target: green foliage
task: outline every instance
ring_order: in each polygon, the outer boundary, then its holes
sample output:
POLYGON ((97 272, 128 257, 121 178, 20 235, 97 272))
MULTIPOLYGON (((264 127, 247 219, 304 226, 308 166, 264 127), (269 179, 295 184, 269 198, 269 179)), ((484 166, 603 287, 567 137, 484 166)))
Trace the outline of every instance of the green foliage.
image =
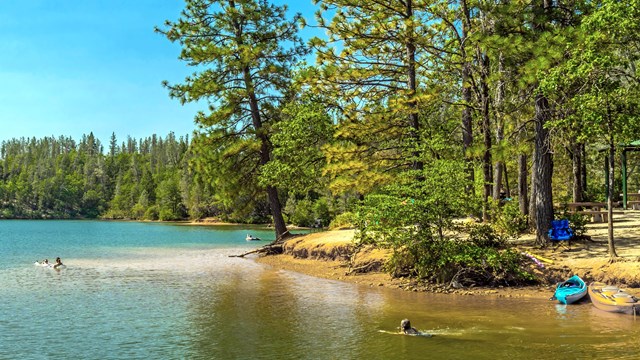
POLYGON ((466 228, 466 236, 452 219, 463 215, 467 210, 466 205, 469 201, 460 190, 466 183, 462 166, 456 162, 440 161, 417 175, 411 171, 402 185, 386 186, 380 193, 366 196, 358 211, 356 240, 362 243, 369 243, 391 248, 393 254, 386 268, 393 276, 414 276, 431 282, 448 283, 455 281, 464 285, 489 285, 522 283, 534 279, 522 266, 522 259, 517 252, 506 248, 506 238, 497 232, 489 225, 483 224, 466 228))
POLYGON ((160 219, 159 209, 160 208, 156 205, 150 207, 145 211, 143 219, 146 220, 155 221, 160 219))
POLYGON ((338 215, 330 222, 329 227, 330 230, 337 230, 342 229, 353 228, 356 226, 357 218, 356 214, 351 212, 345 212, 338 215))
POLYGON ((304 96, 289 103, 283 109, 283 119, 278 123, 274 125, 274 133, 270 140, 273 146, 272 160, 263 166, 260 175, 260 183, 263 187, 269 184, 287 189, 290 194, 299 195, 305 195, 313 190, 318 191, 324 190, 326 186, 322 173, 326 160, 322 148, 332 140, 334 128, 321 97, 304 96))
POLYGON ((315 219, 320 222, 313 225, 318 225, 324 227, 329 225, 331 221, 331 212, 329 206, 328 200, 323 197, 315 201, 313 205, 313 211, 315 219))
MULTIPOLYGON (((102 217, 112 219, 143 219, 150 207, 160 205, 171 211, 165 212, 166 218, 181 219, 188 216, 185 203, 200 203, 202 208, 206 208, 204 202, 210 199, 211 193, 204 190, 201 182, 188 171, 188 150, 190 146, 189 140, 185 138, 177 139, 172 133, 163 138, 155 136, 139 140, 128 138, 119 148, 113 135, 111 141, 111 151, 104 155, 101 143, 90 134, 77 143, 70 138, 12 139, 1 143, 0 168, 4 170, 0 177, 0 211, 5 218, 93 218, 102 217), (181 187, 201 189, 198 194, 181 191, 181 187)), ((208 211, 201 211, 198 216, 206 215, 208 211)), ((153 218, 159 219, 159 211, 153 218)))
POLYGON ((413 276, 431 282, 442 284, 456 283, 465 286, 488 285, 512 285, 528 283, 535 281, 534 276, 526 270, 525 259, 515 250, 502 248, 497 234, 491 234, 491 228, 487 226, 477 228, 470 240, 461 240, 453 238, 440 239, 436 238, 429 238, 429 232, 418 232, 415 238, 405 242, 405 246, 396 248, 390 260, 386 265, 389 272, 395 276, 413 276))
POLYGON ((524 232, 528 230, 527 216, 521 213, 517 202, 510 200, 512 201, 506 201, 492 202, 491 211, 492 226, 495 228, 498 233, 509 238, 516 239, 524 232))
POLYGON ((497 233, 491 224, 484 224, 470 224, 463 227, 463 232, 468 233, 468 241, 479 247, 488 248, 504 248, 507 244, 506 238, 497 233))
POLYGON ((359 217, 358 224, 361 234, 361 240, 366 242, 383 243, 396 243, 410 234, 416 231, 410 229, 432 230, 442 239, 445 231, 451 228, 453 219, 464 214, 467 210, 468 197, 462 192, 467 182, 462 162, 441 160, 432 163, 430 167, 421 172, 408 171, 401 176, 402 182, 383 188, 380 193, 366 196, 358 211, 359 217))
POLYGON ((234 216, 250 217, 252 209, 258 207, 257 201, 267 195, 277 236, 286 233, 286 228, 280 209, 278 189, 268 180, 260 187, 257 179, 262 172, 267 179, 271 173, 279 171, 283 163, 277 164, 266 173, 261 169, 271 161, 272 139, 275 126, 282 119, 281 106, 291 87, 293 65, 309 52, 297 34, 300 15, 294 15, 292 20, 286 18, 286 6, 276 6, 265 0, 223 1, 186 0, 184 9, 177 21, 166 21, 163 29, 155 29, 170 40, 181 45, 180 59, 194 67, 194 72, 180 84, 165 83, 171 97, 178 99, 181 103, 202 101, 209 104, 208 110, 197 113, 195 119, 200 128, 195 152, 198 156, 194 160, 198 172, 203 173, 216 190, 216 200, 234 216))
POLYGON ((314 201, 313 201, 308 198, 298 200, 294 197, 290 197, 287 202, 284 211, 290 223, 297 226, 310 227, 322 226, 329 223, 331 221, 331 217, 328 202, 326 198, 320 198, 314 201))

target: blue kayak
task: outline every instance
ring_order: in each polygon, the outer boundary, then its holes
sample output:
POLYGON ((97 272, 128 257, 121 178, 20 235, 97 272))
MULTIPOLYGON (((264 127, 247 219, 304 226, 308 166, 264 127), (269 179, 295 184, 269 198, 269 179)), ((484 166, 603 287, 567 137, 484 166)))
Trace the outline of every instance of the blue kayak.
POLYGON ((550 299, 557 299, 561 303, 566 304, 570 304, 575 302, 579 300, 584 297, 587 293, 587 285, 579 276, 575 275, 567 280, 558 284, 555 291, 554 296, 550 299))

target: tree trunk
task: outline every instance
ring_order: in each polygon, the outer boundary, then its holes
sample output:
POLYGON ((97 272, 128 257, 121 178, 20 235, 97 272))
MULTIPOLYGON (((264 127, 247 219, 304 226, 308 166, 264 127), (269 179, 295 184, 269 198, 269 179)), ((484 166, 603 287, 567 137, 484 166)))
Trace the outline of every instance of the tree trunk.
MULTIPOLYGON (((242 68, 243 74, 243 79, 251 114, 252 122, 256 135, 260 143, 260 158, 259 165, 263 166, 270 161, 270 154, 271 148, 269 138, 263 126, 258 100, 255 93, 253 79, 251 75, 251 70, 248 65, 242 68)), ((282 207, 279 198, 277 189, 272 186, 267 186, 266 189, 271 212, 273 217, 276 240, 279 240, 289 235, 282 213, 282 207)), ((242 34, 242 27, 239 23, 234 21, 233 23, 236 39, 239 45, 243 45, 242 34)), ((231 7, 235 8, 235 1, 228 1, 231 7)))
MULTIPOLYGON (((534 151, 532 179, 532 198, 531 211, 530 216, 535 217, 536 243, 539 246, 546 246, 549 241, 547 232, 553 219, 552 175, 553 173, 553 161, 551 153, 549 131, 545 127, 546 122, 550 119, 550 107, 547 99, 543 94, 539 93, 535 96, 535 114, 534 118, 535 128, 534 134, 535 138, 534 143, 534 151)), ((541 36, 546 31, 546 27, 552 7, 551 0, 542 0, 536 3, 541 6, 536 9, 540 12, 534 17, 534 30, 541 36)))
MULTIPOLYGON (((414 34, 415 31, 412 25, 407 30, 408 34, 407 41, 405 45, 406 49, 407 83, 409 94, 408 104, 409 108, 410 136, 412 140, 412 149, 413 163, 412 168, 415 170, 422 170, 424 166, 423 162, 420 157, 420 127, 419 120, 416 97, 417 86, 416 73, 416 62, 415 58, 416 50, 414 34)), ((406 19, 412 22, 413 16, 412 0, 405 1, 406 19)))
POLYGON ((582 147, 580 143, 575 143, 572 149, 572 156, 573 164, 572 162, 573 182, 573 202, 583 202, 582 173, 582 147))
POLYGON ((529 214, 529 202, 527 188, 528 190, 527 177, 528 177, 527 170, 527 156, 524 154, 520 154, 518 157, 518 186, 519 204, 519 208, 522 214, 527 215, 529 214))
POLYGON ((511 190, 509 181, 508 172, 506 165, 506 163, 502 162, 503 172, 504 176, 504 181, 505 187, 504 185, 505 193, 506 197, 511 198, 511 190))
POLYGON ((613 120, 610 114, 608 104, 607 106, 608 128, 609 135, 608 178, 607 210, 608 214, 608 247, 609 255, 611 259, 618 257, 615 246, 613 228, 613 200, 615 177, 615 145, 613 120))
POLYGON ((583 192, 582 194, 583 199, 585 198, 585 194, 587 190, 587 170, 586 151, 586 147, 584 143, 583 142, 580 146, 581 157, 582 161, 581 166, 582 167, 581 174, 581 187, 583 192))
MULTIPOLYGON (((270 160, 270 144, 268 136, 263 129, 262 122, 257 99, 253 90, 252 81, 249 69, 245 66, 244 73, 245 84, 248 90, 249 103, 251 111, 253 123, 257 135, 260 141, 260 166, 266 165, 270 160)), ((282 213, 282 208, 277 189, 271 185, 266 187, 271 212, 273 217, 276 239, 277 240, 287 236, 288 232, 282 213)))
POLYGON ((492 144, 490 114, 489 99, 489 87, 488 83, 489 71, 489 58, 478 49, 477 53, 479 61, 482 63, 482 72, 480 81, 482 121, 482 130, 484 142, 483 167, 483 179, 484 183, 483 202, 483 221, 488 221, 490 216, 489 215, 488 200, 492 197, 492 186, 493 182, 492 165, 492 156, 491 154, 492 144))
POLYGON ((549 131, 545 128, 545 124, 549 118, 550 114, 550 109, 548 101, 544 95, 538 93, 535 100, 535 144, 534 161, 535 165, 534 174, 535 183, 534 190, 534 197, 536 237, 536 244, 540 246, 545 246, 549 241, 547 232, 553 219, 552 175, 553 171, 553 162, 550 147, 549 131))
POLYGON ((470 13, 466 1, 462 1, 463 13, 462 30, 461 53, 463 61, 462 68, 462 98, 464 105, 462 112, 462 132, 463 150, 466 166, 467 176, 469 183, 465 190, 466 195, 474 195, 474 186, 475 176, 474 172, 473 159, 469 156, 468 151, 471 147, 473 143, 472 112, 471 113, 472 91, 470 81, 471 65, 470 61, 467 57, 466 46, 466 41, 470 28, 470 13))
POLYGON ((530 229, 534 231, 536 230, 536 217, 537 213, 536 208, 536 195, 537 191, 536 189, 537 185, 536 174, 537 170, 536 169, 537 167, 535 159, 538 158, 536 154, 537 150, 535 145, 532 152, 531 171, 530 188, 528 205, 529 221, 530 229))
MULTIPOLYGON (((504 57, 501 51, 498 60, 498 69, 500 80, 498 81, 495 105, 496 109, 496 137, 495 141, 498 146, 500 146, 504 138, 504 122, 501 114, 503 109, 505 95, 504 66, 504 57)), ((493 196, 497 201, 501 196, 503 192, 506 195, 502 184, 503 176, 503 172, 505 165, 503 161, 499 160, 494 164, 493 191, 493 196)))

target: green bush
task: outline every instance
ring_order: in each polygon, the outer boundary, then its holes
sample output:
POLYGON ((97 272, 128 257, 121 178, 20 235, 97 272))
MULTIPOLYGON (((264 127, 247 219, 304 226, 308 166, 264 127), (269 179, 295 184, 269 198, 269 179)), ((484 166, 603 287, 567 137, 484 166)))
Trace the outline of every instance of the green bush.
POLYGON ((159 215, 159 209, 157 205, 155 205, 150 207, 145 211, 144 218, 146 220, 155 221, 159 220, 160 216, 159 215))
POLYGON ((336 216, 329 224, 329 229, 334 230, 339 229, 354 228, 356 223, 356 215, 351 212, 346 212, 336 216))
POLYGON ((136 204, 135 204, 131 211, 132 214, 132 218, 137 219, 143 219, 146 211, 145 207, 142 204, 138 203, 136 204))
MULTIPOLYGON (((507 247, 506 235, 485 224, 476 225, 467 229, 460 228, 455 219, 468 214, 480 200, 460 193, 467 180, 464 163, 444 160, 435 162, 421 172, 408 172, 393 185, 381 188, 378 193, 366 196, 358 208, 356 240, 361 243, 368 243, 392 249, 393 253, 385 268, 394 276, 408 276, 431 282, 446 284, 454 281, 463 285, 508 285, 525 283, 535 279, 526 270, 526 259, 518 252, 507 247)), ((503 219, 504 223, 520 218, 510 205, 504 205, 496 218, 503 219)))
POLYGON ((527 224, 528 220, 527 216, 521 213, 517 202, 513 201, 507 201, 502 203, 495 203, 492 207, 492 222, 497 232, 505 236, 516 239, 529 228, 527 224))
POLYGON ((309 199, 304 199, 297 202, 293 214, 290 215, 290 220, 294 225, 306 227, 311 227, 315 223, 315 219, 312 207, 312 203, 309 199))
POLYGON ((468 240, 472 243, 480 247, 495 248, 504 248, 507 243, 505 237, 500 235, 490 224, 482 223, 478 224, 470 224, 466 225, 463 229, 469 236, 468 240))
POLYGON ((316 220, 320 221, 322 226, 327 226, 331 220, 331 216, 328 202, 326 198, 322 197, 314 202, 313 207, 313 212, 316 220))
POLYGON ((421 240, 415 241, 406 247, 396 249, 387 263, 387 270, 394 276, 413 276, 433 283, 448 284, 454 281, 464 286, 503 285, 514 285, 535 282, 535 277, 525 269, 526 259, 518 252, 512 249, 503 249, 492 246, 482 246, 475 242, 471 241, 452 239, 445 240, 421 240))
POLYGON ((161 209, 159 213, 159 220, 162 221, 171 221, 180 220, 181 218, 180 216, 170 209, 161 209))

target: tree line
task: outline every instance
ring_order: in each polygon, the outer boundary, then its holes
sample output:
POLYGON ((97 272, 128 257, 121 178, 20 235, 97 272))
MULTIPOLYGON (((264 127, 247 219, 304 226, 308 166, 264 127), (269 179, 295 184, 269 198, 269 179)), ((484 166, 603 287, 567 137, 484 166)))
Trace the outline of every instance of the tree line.
POLYGON ((173 220, 185 218, 190 212, 197 213, 199 204, 193 200, 200 195, 201 189, 190 175, 187 167, 189 142, 188 136, 177 138, 171 133, 164 138, 154 135, 148 138, 137 140, 129 137, 125 142, 118 143, 114 133, 111 138, 106 151, 100 140, 92 134, 84 135, 80 141, 67 137, 22 138, 3 141, 0 148, 0 218, 92 218, 173 220))
MULTIPOLYGON (((164 137, 154 135, 139 140, 130 137, 119 143, 113 133, 106 148, 91 132, 77 141, 69 137, 20 138, 3 141, 0 145, 0 219, 69 219, 90 218, 169 221, 215 217, 221 220, 243 223, 267 223, 271 220, 266 200, 244 198, 238 194, 237 200, 231 203, 221 201, 209 179, 195 171, 193 144, 189 136, 176 137, 172 132, 164 137)), ((344 209, 343 200, 329 200, 317 194, 312 202, 308 199, 284 199, 286 221, 302 226, 327 225, 335 212, 344 209)))

